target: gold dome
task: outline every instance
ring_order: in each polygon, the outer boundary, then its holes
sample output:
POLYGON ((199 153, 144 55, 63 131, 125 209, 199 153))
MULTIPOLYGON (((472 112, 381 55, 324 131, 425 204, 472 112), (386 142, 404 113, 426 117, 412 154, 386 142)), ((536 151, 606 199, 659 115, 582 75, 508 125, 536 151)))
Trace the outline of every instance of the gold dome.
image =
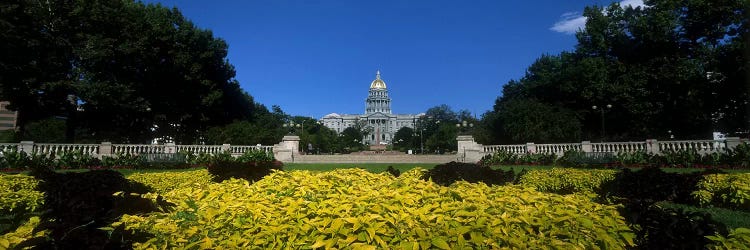
POLYGON ((372 81, 370 88, 371 89, 386 89, 386 84, 380 77, 380 71, 378 70, 376 74, 376 79, 372 81))

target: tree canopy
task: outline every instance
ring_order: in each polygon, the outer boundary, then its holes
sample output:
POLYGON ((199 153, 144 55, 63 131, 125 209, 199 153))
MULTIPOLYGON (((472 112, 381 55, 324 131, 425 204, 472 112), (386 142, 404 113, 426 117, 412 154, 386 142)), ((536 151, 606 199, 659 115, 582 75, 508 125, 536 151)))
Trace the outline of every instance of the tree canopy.
POLYGON ((211 31, 199 28, 182 15, 179 10, 129 0, 107 1, 85 0, 67 1, 59 0, 49 1, 9 0, 0 5, 0 45, 4 54, 0 58, 0 99, 11 101, 9 108, 20 111, 19 124, 22 132, 30 122, 56 117, 66 120, 67 140, 104 140, 116 142, 147 142, 154 138, 165 138, 184 143, 198 142, 208 128, 228 124, 237 120, 252 120, 256 106, 251 96, 242 90, 235 78, 234 67, 227 61, 228 45, 222 39, 214 37, 211 31))
POLYGON ((492 111, 484 116, 482 127, 486 132, 489 127, 493 133, 480 139, 484 143, 554 142, 588 140, 641 140, 649 138, 669 138, 670 133, 678 138, 691 139, 710 137, 713 131, 725 132, 731 135, 746 136, 750 127, 749 114, 750 91, 748 49, 748 2, 741 0, 724 0, 718 1, 696 0, 688 1, 661 0, 645 1, 646 7, 622 7, 615 3, 607 7, 593 6, 585 8, 583 14, 587 19, 585 27, 576 34, 578 42, 574 51, 542 56, 529 66, 524 77, 506 83, 492 111), (607 138, 601 138, 605 128, 607 138))

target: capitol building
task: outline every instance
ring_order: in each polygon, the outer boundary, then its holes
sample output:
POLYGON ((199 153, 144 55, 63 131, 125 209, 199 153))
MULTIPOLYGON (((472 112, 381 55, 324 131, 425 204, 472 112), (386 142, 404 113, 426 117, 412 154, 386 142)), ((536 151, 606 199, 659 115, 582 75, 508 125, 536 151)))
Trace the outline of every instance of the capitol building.
POLYGON ((377 71, 375 80, 370 83, 368 96, 365 102, 365 114, 342 114, 332 113, 324 116, 321 121, 325 126, 339 133, 345 129, 360 124, 365 134, 361 142, 371 145, 384 145, 391 144, 394 136, 397 131, 404 127, 414 128, 417 120, 425 114, 392 114, 391 106, 391 102, 385 82, 381 78, 380 71, 377 71))

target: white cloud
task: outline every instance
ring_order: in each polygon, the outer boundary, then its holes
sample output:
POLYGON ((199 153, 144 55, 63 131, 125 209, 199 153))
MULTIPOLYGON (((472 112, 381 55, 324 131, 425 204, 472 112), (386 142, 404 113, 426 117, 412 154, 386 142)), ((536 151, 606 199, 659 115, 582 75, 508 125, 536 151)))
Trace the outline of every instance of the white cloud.
POLYGON ((578 30, 584 28, 586 21, 586 17, 581 16, 581 14, 577 12, 570 12, 562 14, 560 21, 556 22, 550 29, 557 32, 568 34, 575 34, 578 30))
MULTIPOLYGON (((568 34, 574 34, 578 31, 584 28, 587 18, 582 16, 580 12, 567 12, 562 14, 559 21, 558 21, 549 29, 556 32, 568 34)), ((634 8, 639 7, 645 8, 646 7, 642 0, 624 0, 619 2, 621 7, 625 7, 630 6, 634 8)))
POLYGON ((645 3, 644 5, 643 0, 624 0, 619 3, 621 7, 625 7, 630 6, 634 8, 640 7, 645 8, 645 3))

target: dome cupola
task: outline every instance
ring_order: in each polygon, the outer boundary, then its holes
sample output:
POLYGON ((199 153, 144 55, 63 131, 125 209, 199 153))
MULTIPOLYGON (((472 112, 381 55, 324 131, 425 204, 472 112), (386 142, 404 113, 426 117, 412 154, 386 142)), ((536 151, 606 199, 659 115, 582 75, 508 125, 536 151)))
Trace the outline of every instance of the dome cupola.
POLYGON ((386 89, 386 83, 381 79, 380 75, 380 71, 378 70, 376 73, 376 79, 372 81, 371 86, 370 84, 370 89, 386 89))

